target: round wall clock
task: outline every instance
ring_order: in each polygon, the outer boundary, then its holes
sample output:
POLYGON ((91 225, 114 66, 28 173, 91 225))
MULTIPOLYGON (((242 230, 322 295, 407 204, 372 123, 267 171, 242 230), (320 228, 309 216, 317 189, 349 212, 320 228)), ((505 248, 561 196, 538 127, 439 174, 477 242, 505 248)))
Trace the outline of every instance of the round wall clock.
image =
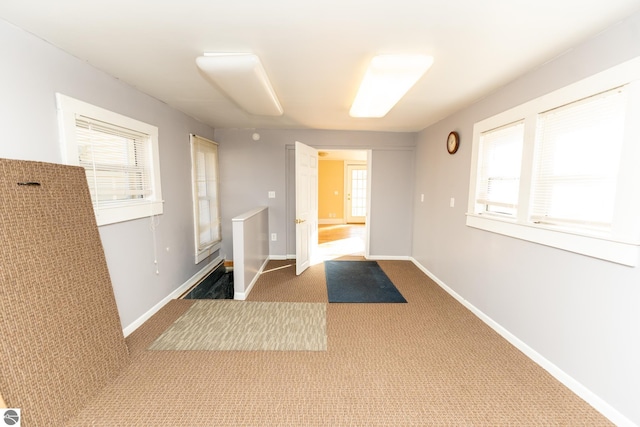
POLYGON ((447 144, 446 142, 448 154, 453 154, 458 150, 459 146, 459 136, 457 132, 453 131, 451 132, 450 132, 447 138, 447 144))

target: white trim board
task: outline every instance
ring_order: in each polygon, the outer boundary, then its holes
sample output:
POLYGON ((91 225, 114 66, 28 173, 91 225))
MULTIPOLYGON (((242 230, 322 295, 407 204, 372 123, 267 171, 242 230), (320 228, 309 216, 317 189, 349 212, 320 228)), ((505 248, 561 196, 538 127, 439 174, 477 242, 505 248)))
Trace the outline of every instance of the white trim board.
POLYGON ((414 260, 411 257, 407 256, 394 256, 374 255, 368 255, 370 256, 365 256, 366 259, 371 260, 380 260, 385 261, 383 260, 403 261, 410 261, 414 260))
POLYGON ((180 296, 191 287, 195 285, 214 269, 216 267, 224 261, 219 255, 218 257, 206 265, 185 282, 141 316, 122 330, 125 337, 126 337, 132 333, 146 321, 156 313, 170 301, 179 297, 180 296))
POLYGON ((543 356, 476 307, 448 286, 426 268, 419 263, 414 257, 408 258, 423 272, 444 290, 485 323, 522 352, 533 361, 548 372, 555 378, 607 418, 612 422, 619 427, 636 427, 638 426, 622 414, 605 401, 543 356))
POLYGON ((244 292, 234 292, 234 300, 246 300, 247 297, 255 284, 260 277, 265 267, 271 258, 267 257, 249 284, 244 292))
POLYGON ((318 224, 321 225, 341 225, 346 224, 344 218, 324 218, 318 220, 318 224))

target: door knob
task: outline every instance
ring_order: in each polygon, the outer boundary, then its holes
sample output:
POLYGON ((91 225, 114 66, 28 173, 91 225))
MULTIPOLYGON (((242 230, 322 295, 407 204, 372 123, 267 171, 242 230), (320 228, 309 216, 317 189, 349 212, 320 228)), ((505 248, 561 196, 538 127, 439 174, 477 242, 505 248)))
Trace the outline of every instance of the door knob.
POLYGON ((296 218, 295 223, 298 224, 305 222, 307 220, 301 219, 297 219, 296 218))

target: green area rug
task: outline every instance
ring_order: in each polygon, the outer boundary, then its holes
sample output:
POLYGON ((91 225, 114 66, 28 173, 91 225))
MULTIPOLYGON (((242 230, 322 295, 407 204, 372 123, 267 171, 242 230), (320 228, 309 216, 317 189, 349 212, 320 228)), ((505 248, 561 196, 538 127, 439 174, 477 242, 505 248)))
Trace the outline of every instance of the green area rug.
POLYGON ((198 300, 179 318, 150 345, 149 350, 230 350, 325 351, 327 346, 326 327, 326 305, 322 303, 249 302, 245 301, 213 300, 198 300))

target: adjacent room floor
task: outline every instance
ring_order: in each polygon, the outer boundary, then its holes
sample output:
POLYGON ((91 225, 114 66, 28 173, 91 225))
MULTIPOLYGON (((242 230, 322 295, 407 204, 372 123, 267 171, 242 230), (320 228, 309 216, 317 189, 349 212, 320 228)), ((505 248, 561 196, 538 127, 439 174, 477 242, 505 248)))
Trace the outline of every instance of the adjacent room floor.
POLYGON ((318 230, 318 260, 321 261, 347 255, 364 256, 365 252, 365 224, 336 224, 334 225, 319 225, 318 230))

